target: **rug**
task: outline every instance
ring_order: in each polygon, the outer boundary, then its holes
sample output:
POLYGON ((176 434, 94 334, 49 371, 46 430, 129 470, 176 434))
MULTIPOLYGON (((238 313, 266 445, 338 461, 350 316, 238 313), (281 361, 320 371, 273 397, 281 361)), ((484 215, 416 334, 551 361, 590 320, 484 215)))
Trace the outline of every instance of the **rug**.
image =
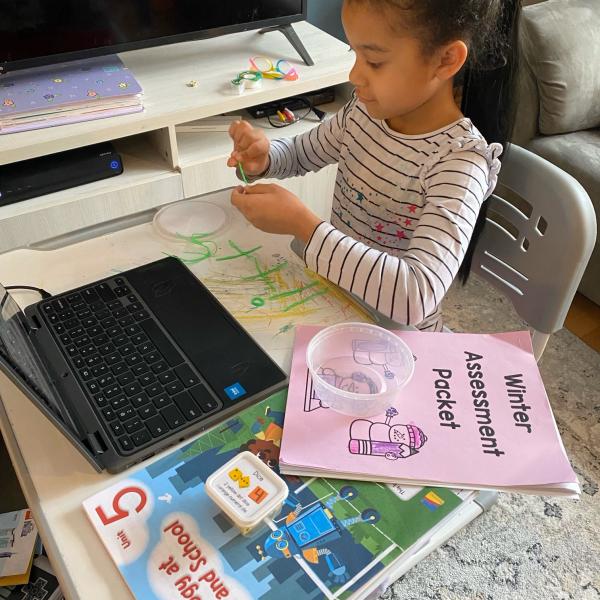
MULTIPOLYGON (((600 593, 600 355, 564 329, 552 336, 540 363, 540 368, 565 448, 580 481, 582 493, 579 501, 502 493, 497 504, 411 570, 381 596, 381 600, 599 600, 600 593)), ((455 331, 468 332, 497 332, 526 328, 508 301, 485 282, 473 277, 465 287, 456 285, 449 293, 444 305, 445 324, 455 331)))

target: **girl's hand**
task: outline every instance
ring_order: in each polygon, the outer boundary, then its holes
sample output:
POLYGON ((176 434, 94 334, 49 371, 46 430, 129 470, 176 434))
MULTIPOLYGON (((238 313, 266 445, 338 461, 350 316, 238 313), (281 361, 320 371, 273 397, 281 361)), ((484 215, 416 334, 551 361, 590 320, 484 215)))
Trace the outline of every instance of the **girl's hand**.
POLYGON ((322 220, 303 204, 299 198, 279 185, 271 184, 259 184, 245 187, 239 187, 233 191, 231 201, 255 227, 269 233, 292 235, 306 244, 322 220))
POLYGON ((237 121, 232 123, 229 129, 229 134, 235 146, 227 163, 229 167, 237 167, 238 163, 242 163, 243 167, 245 173, 251 176, 259 176, 266 172, 269 166, 270 161, 269 156, 270 143, 266 135, 261 131, 252 127, 247 121, 237 121))

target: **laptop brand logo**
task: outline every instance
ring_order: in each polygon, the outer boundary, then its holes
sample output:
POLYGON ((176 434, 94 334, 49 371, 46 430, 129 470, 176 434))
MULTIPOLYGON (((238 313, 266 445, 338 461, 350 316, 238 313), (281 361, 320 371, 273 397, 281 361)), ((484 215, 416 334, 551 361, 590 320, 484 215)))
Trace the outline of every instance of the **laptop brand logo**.
POLYGON ((158 298, 170 295, 174 289, 174 285, 173 281, 169 280, 158 282, 152 285, 152 293, 155 298, 158 298))

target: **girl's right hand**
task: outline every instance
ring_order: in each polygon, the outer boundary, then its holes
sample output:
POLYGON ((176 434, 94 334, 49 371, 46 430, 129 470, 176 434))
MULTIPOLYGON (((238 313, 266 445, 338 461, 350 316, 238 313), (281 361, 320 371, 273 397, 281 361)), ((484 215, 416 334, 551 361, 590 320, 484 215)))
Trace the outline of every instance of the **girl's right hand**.
POLYGON ((229 127, 229 134, 232 139, 234 144, 234 148, 227 163, 229 167, 236 167, 241 162, 246 174, 252 176, 259 176, 266 172, 270 163, 269 155, 270 143, 265 133, 252 127, 248 121, 236 121, 229 127))

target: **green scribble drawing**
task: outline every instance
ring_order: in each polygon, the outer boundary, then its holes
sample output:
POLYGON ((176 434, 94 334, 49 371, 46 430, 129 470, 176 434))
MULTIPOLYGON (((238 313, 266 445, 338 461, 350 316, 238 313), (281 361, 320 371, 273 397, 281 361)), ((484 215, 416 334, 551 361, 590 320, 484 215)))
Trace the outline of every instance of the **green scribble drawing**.
POLYGON ((283 312, 287 312, 316 298, 323 295, 328 293, 329 290, 325 289, 314 293, 309 296, 283 308, 283 312))
POLYGON ((321 284, 317 281, 313 281, 305 286, 292 290, 273 295, 269 297, 269 300, 276 300, 300 294, 306 290, 311 289, 321 284))
POLYGON ((269 275, 277 272, 287 267, 287 262, 281 263, 267 271, 262 271, 257 259, 255 258, 257 268, 258 272, 257 274, 245 277, 242 277, 242 280, 247 281, 251 281, 259 279, 263 279, 269 275))
POLYGON ((361 314, 358 308, 331 284, 305 269, 301 271, 294 261, 283 260, 280 254, 277 262, 258 253, 266 247, 260 244, 247 249, 230 239, 222 246, 211 240, 207 234, 200 233, 189 236, 177 236, 190 245, 180 256, 174 256, 185 264, 196 265, 213 258, 215 261, 203 278, 215 295, 220 298, 236 317, 251 322, 262 323, 267 318, 267 328, 274 326, 273 334, 277 336, 293 330, 297 319, 312 323, 328 321, 327 316, 319 320, 318 315, 330 314, 338 302, 342 306, 340 317, 361 314), (233 269, 224 267, 223 271, 217 267, 217 262, 232 261, 245 258, 250 262, 238 261, 233 269), (287 325, 274 327, 278 318, 288 321, 287 325), (327 295, 331 300, 314 301, 327 295), (232 252, 224 256, 217 256, 226 253, 230 248, 232 252))
POLYGON ((177 238, 198 247, 193 251, 186 251, 182 253, 185 255, 189 255, 192 257, 188 258, 181 256, 173 255, 162 253, 178 259, 183 263, 189 265, 195 265, 215 256, 218 250, 218 246, 214 241, 206 239, 208 234, 197 233, 190 236, 185 236, 177 233, 177 238))
POLYGON ((219 257, 215 260, 220 261, 225 261, 237 259, 243 257, 248 257, 259 250, 262 249, 262 246, 258 246, 252 249, 247 251, 243 250, 233 241, 229 240, 229 245, 238 253, 236 254, 223 257, 219 257))
POLYGON ((281 327, 276 335, 278 335, 283 334, 288 332, 294 328, 294 324, 290 322, 290 323, 287 324, 281 327))

